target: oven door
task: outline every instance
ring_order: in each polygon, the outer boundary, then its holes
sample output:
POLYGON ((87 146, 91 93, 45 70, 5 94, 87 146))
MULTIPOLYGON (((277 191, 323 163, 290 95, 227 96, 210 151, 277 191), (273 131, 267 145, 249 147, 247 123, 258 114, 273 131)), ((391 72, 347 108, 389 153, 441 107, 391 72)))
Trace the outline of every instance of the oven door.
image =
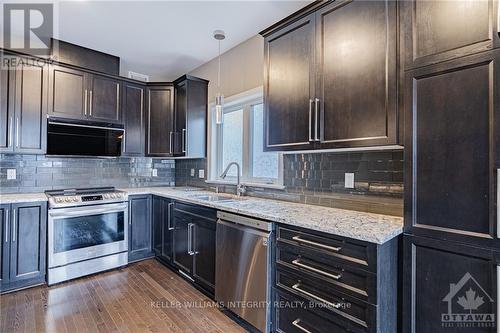
POLYGON ((60 266, 92 258, 128 251, 128 202, 119 203, 56 209, 49 210, 48 217, 48 254, 49 268, 60 266))

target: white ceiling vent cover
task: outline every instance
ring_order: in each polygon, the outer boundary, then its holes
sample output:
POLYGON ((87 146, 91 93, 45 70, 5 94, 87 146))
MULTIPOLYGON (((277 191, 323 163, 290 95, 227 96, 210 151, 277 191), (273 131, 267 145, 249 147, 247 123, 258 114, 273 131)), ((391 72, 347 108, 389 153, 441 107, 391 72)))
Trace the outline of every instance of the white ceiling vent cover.
POLYGON ((128 72, 128 77, 131 79, 137 80, 145 82, 149 82, 149 76, 144 74, 138 73, 131 71, 128 72))

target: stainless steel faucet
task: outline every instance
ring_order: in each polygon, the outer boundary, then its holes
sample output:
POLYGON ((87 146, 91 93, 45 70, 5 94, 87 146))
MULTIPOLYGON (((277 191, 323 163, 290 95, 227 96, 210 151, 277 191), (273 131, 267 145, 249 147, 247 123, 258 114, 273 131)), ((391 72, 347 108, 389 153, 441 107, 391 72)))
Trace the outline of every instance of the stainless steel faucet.
POLYGON ((227 166, 226 168, 220 176, 223 179, 225 179, 229 170, 232 165, 235 165, 237 169, 237 183, 236 192, 237 196, 241 196, 245 195, 246 191, 246 186, 240 183, 240 167, 238 163, 236 162, 230 162, 227 166))

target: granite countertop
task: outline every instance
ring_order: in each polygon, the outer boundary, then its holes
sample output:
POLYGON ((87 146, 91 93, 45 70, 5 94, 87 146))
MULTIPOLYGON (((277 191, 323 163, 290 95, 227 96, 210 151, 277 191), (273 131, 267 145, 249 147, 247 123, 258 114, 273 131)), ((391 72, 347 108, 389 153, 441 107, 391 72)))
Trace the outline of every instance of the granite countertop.
MULTIPOLYGON (((382 244, 402 233, 404 220, 400 217, 333 208, 251 197, 247 197, 228 202, 212 202, 196 198, 196 196, 215 193, 209 191, 180 188, 158 187, 150 187, 148 188, 135 188, 121 189, 130 195, 145 194, 152 194, 210 207, 229 212, 250 216, 267 220, 333 234, 378 244, 382 244)), ((227 194, 218 194, 224 196, 237 197, 227 194)))
POLYGON ((48 199, 45 193, 15 193, 13 194, 0 194, 0 204, 7 204, 25 202, 36 202, 47 201, 48 199))
MULTIPOLYGON (((252 197, 244 197, 240 199, 233 195, 223 194, 218 195, 231 197, 237 200, 226 202, 212 202, 200 199, 195 196, 210 194, 214 196, 214 192, 190 187, 146 187, 142 188, 126 188, 118 189, 126 192, 130 195, 151 194, 157 195, 214 208, 228 212, 250 216, 267 220, 333 234, 378 244, 382 244, 402 233, 404 220, 400 217, 362 212, 333 208, 252 197)), ((47 196, 43 193, 20 193, 18 194, 0 194, 0 203, 4 204, 24 202, 34 202, 47 201, 47 196)))

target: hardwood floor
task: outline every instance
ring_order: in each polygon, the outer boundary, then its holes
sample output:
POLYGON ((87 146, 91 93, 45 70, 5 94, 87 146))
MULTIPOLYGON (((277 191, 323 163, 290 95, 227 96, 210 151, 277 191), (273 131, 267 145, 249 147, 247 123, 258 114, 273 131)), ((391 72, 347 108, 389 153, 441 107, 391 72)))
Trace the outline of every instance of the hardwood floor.
POLYGON ((42 286, 24 290, 0 296, 1 332, 67 332, 71 333, 90 332, 212 332, 237 333, 246 331, 216 308, 215 303, 177 275, 155 260, 151 259, 129 265, 128 267, 83 278, 50 287, 42 286))

